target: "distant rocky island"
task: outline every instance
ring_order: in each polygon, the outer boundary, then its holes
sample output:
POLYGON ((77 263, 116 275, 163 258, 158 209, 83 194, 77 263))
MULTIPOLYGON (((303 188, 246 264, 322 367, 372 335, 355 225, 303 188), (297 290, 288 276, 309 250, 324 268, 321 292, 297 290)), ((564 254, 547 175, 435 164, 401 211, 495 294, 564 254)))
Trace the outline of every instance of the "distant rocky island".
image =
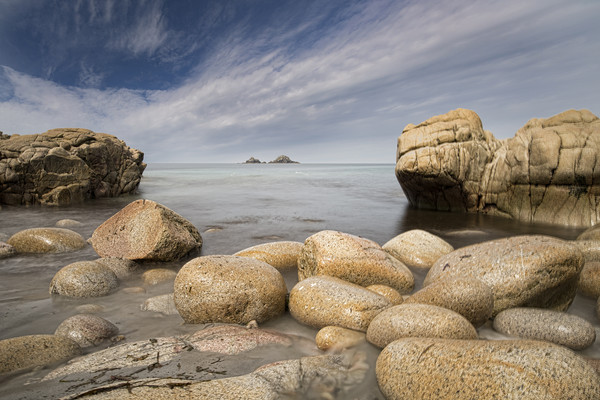
MULTIPOLYGON (((299 163, 299 162, 291 160, 288 156, 284 155, 280 155, 280 156, 275 159, 276 160, 269 161, 269 163, 277 163, 284 164, 295 163, 299 163)), ((253 157, 251 157, 243 163, 248 164, 254 164, 267 163, 253 157)))

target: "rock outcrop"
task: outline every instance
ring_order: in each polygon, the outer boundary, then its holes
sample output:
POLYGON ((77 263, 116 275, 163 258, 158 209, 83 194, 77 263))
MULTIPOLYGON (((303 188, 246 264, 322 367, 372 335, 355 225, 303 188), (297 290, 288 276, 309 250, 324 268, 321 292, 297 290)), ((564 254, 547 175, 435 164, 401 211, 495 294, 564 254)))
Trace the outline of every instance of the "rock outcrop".
POLYGON ((42 134, 24 135, 4 135, 0 133, 0 204, 22 205, 29 204, 63 205, 92 198, 111 197, 134 192, 137 188, 146 165, 143 161, 143 153, 130 147, 114 136, 103 133, 96 133, 86 129, 65 128, 50 130, 42 134))
POLYGON ((398 140, 396 175, 411 205, 421 208, 456 211, 480 212, 509 217, 524 221, 550 223, 579 227, 591 226, 600 220, 600 159, 597 155, 600 150, 600 119, 587 110, 570 110, 547 119, 531 119, 511 139, 497 140, 489 131, 484 131, 479 116, 471 110, 459 109, 429 119, 416 126, 411 124, 406 126, 398 140))
POLYGON ((284 155, 280 155, 280 156, 276 158, 276 159, 269 162, 270 163, 299 163, 299 162, 291 160, 288 156, 284 155))

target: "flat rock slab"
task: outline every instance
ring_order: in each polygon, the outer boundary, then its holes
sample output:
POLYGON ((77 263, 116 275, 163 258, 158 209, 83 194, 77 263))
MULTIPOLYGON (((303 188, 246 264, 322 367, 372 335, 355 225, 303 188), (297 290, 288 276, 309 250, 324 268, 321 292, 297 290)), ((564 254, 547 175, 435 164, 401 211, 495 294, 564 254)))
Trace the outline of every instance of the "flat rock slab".
POLYGON ((548 308, 566 310, 573 300, 576 293, 579 275, 583 267, 583 255, 578 247, 569 242, 548 236, 534 235, 526 235, 494 240, 468 246, 459 249, 440 258, 429 271, 424 282, 426 286, 440 279, 461 276, 479 279, 491 288, 494 294, 494 315, 505 309, 522 306, 548 308))
POLYGON ((74 231, 62 228, 31 228, 19 232, 15 234, 9 239, 7 243, 12 246, 18 253, 58 253, 75 251, 86 247, 86 242, 82 236, 74 231))
POLYGON ((544 340, 568 347, 575 350, 582 350, 592 345, 596 338, 596 333, 594 328, 591 323, 580 317, 552 310, 532 308, 514 308, 505 310, 499 313, 494 320, 493 326, 495 330, 507 335, 528 339, 544 340))
POLYGON ((202 238, 197 229, 187 220, 173 211, 162 205, 150 200, 138 200, 129 204, 98 227, 93 233, 91 241, 95 251, 102 257, 114 257, 135 260, 173 261, 180 259, 194 249, 200 248, 202 244, 202 238))
POLYGON ((377 360, 376 375, 381 390, 388 400, 419 399, 441 399, 448 400, 481 399, 559 400, 570 399, 600 400, 600 376, 586 360, 564 347, 545 342, 520 340, 502 341, 407 338, 393 342, 384 349, 377 360))

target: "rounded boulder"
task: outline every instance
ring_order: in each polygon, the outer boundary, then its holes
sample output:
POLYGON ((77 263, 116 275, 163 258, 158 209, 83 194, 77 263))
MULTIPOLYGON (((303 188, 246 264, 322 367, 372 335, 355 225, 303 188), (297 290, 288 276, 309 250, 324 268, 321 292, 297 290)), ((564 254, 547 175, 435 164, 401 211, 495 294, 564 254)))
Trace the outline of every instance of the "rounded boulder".
POLYGON ((115 325, 103 318, 92 314, 79 314, 68 318, 61 323, 57 328, 55 332, 56 336, 66 337, 76 342, 82 348, 94 346, 111 337, 117 334, 119 330, 115 325))
POLYGON ((364 342, 365 340, 365 333, 336 326, 327 326, 321 329, 320 329, 315 338, 316 344, 319 349, 325 351, 333 348, 338 349, 344 349, 353 347, 364 342))
POLYGON ((285 311, 286 285, 280 272, 270 265, 264 262, 244 257, 232 256, 220 256, 214 255, 195 258, 184 265, 176 276, 174 287, 174 302, 179 313, 186 323, 204 323, 219 322, 245 324, 253 320, 261 323, 280 315, 285 311))
POLYGON ((54 335, 30 335, 0 340, 0 373, 15 371, 22 369, 48 365, 67 360, 81 354, 81 349, 79 345, 71 339, 54 335))
POLYGON ((366 287, 367 289, 379 294, 387 299, 393 305, 398 305, 403 303, 404 299, 402 295, 396 290, 386 285, 371 285, 366 287))
POLYGON ((600 297, 600 262, 586 262, 581 272, 578 285, 579 287, 579 291, 584 295, 595 299, 600 297))
POLYGON ((70 252, 84 248, 87 243, 81 235, 71 230, 60 228, 31 228, 19 232, 15 234, 9 239, 7 243, 14 247, 18 253, 55 253, 70 252))
POLYGON ((56 294, 69 297, 81 298, 90 297, 97 297, 106 295, 118 287, 118 279, 114 272, 107 267, 94 261, 83 261, 70 264, 64 267, 57 272, 50 283, 50 294, 56 294))
POLYGON ((335 277, 362 286, 381 284, 389 286, 403 294, 412 292, 414 285, 414 278, 410 270, 401 262, 387 253, 375 242, 349 234, 335 231, 326 230, 317 233, 306 239, 300 256, 298 260, 298 276, 300 281, 309 277, 319 275, 325 275, 335 277))
POLYGON ((451 245, 439 237, 423 230, 415 229, 403 233, 395 237, 383 245, 382 248, 396 258, 401 261, 409 267, 423 269, 429 269, 437 259, 455 250, 451 245))
POLYGON ((130 278, 141 270, 139 264, 131 260, 113 257, 107 258, 99 258, 94 261, 106 266, 113 271, 119 280, 125 280, 130 278))
POLYGON ((239 256, 253 258, 267 263, 281 271, 297 268, 297 262, 304 243, 292 241, 282 241, 280 242, 273 242, 260 244, 240 251, 233 255, 239 256))
POLYGON ((369 325, 366 338, 371 343, 381 348, 398 339, 408 337, 417 337, 459 339, 477 339, 477 332, 471 323, 459 314, 445 308, 424 304, 402 304, 387 309, 378 314, 369 325))

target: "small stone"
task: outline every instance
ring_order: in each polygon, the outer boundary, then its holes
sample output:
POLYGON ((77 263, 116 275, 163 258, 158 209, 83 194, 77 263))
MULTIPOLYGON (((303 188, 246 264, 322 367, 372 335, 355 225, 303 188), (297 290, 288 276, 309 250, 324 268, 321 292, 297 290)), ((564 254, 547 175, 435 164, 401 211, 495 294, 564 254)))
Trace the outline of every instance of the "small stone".
POLYGON ((184 265, 178 273, 174 283, 174 300, 179 313, 187 323, 204 323, 219 322, 245 324, 253 320, 262 323, 282 314, 285 310, 285 301, 287 290, 285 282, 280 272, 270 265, 264 262, 246 257, 213 255, 195 258, 184 265))
POLYGON ((17 253, 14 247, 4 242, 0 242, 0 259, 5 258, 11 257, 17 254, 17 253))
POLYGON ((403 294, 412 292, 414 285, 414 277, 408 268, 401 262, 388 254, 376 242, 341 232, 326 230, 317 233, 306 239, 300 256, 298 260, 298 276, 300 281, 309 277, 319 275, 325 275, 335 277, 362 286, 367 286, 375 284, 383 284, 391 287, 403 294))
POLYGON ((149 298, 142 304, 141 309, 143 311, 148 311, 161 313, 165 315, 177 315, 178 313, 177 309, 174 302, 174 294, 172 293, 156 296, 149 298))
POLYGON ((152 269, 145 271, 142 275, 142 281, 147 285, 157 285, 166 282, 173 281, 177 275, 177 272, 169 269, 161 268, 152 269))
POLYGON ((71 219, 62 219, 58 221, 57 221, 55 225, 57 227, 62 228, 66 228, 77 227, 82 226, 82 223, 78 221, 71 219))
POLYGON ((373 318, 382 311, 390 306, 390 302, 385 297, 358 285, 330 276, 314 276, 301 281, 295 285, 289 296, 289 309, 292 316, 301 323, 320 329, 326 326, 333 325, 364 332, 373 318))
POLYGON ((124 288, 121 290, 123 293, 132 294, 146 293, 146 289, 142 287, 136 286, 134 287, 128 287, 124 288))
POLYGON ((275 242, 260 244, 240 251, 234 254, 236 256, 248 257, 263 261, 271 265, 281 271, 297 268, 297 261, 304 243, 291 241, 281 241, 279 242, 275 242))
POLYGON ((423 230, 415 229, 400 234, 383 245, 382 248, 396 258, 401 261, 410 268, 429 269, 440 257, 453 251, 454 249, 450 244, 437 236, 423 230))
POLYGON ((76 307, 76 311, 80 313, 88 314, 95 313, 100 313, 104 311, 105 310, 103 306, 96 304, 84 304, 76 307))
POLYGON ((68 318, 61 323, 55 331, 55 335, 69 338, 79 344, 82 348, 94 346, 111 337, 118 333, 118 328, 110 322, 98 316, 90 314, 79 314, 68 318))
POLYGON ((18 253, 56 253, 69 252, 81 249, 86 246, 86 242, 81 235, 71 230, 60 228, 34 228, 21 231, 15 234, 8 240, 8 244, 12 245, 18 253))
POLYGON ((444 308, 426 304, 402 304, 384 310, 374 318, 368 328, 366 337, 369 342, 381 348, 398 339, 408 337, 419 337, 457 339, 477 339, 478 335, 472 324, 461 315, 450 310, 444 308))
POLYGON ((582 350, 590 346, 595 342, 596 334, 594 327, 587 321, 580 317, 562 312, 544 309, 534 308, 514 308, 505 310, 498 314, 494 320, 493 326, 496 331, 510 336, 514 336, 526 339, 534 339, 547 341, 568 347, 575 350, 582 350))
POLYGON ((494 304, 494 296, 491 288, 480 280, 475 278, 457 276, 436 281, 413 294, 405 300, 405 304, 417 303, 434 305, 451 310, 460 314, 472 323, 475 327, 479 327, 489 320, 492 316, 494 304))
POLYGON ((50 294, 57 294, 70 297, 97 297, 106 295, 118 287, 118 280, 115 274, 107 267, 93 261, 83 261, 70 264, 59 270, 55 275, 50 284, 50 294))
POLYGON ((586 262, 581 272, 579 280, 579 290, 583 295, 597 299, 600 295, 600 262, 586 262))
POLYGON ((67 360, 80 354, 81 350, 80 346, 72 340, 67 338, 53 335, 30 335, 0 340, 0 373, 15 371, 22 369, 48 365, 67 360))
POLYGON ((114 272, 119 280, 125 280, 130 278, 141 270, 139 264, 131 260, 113 257, 109 257, 107 258, 99 258, 95 260, 96 262, 106 266, 114 272))
POLYGON ((422 338, 407 338, 392 342, 379 355, 376 365, 376 373, 378 385, 387 400, 426 399, 460 400, 467 399, 512 399, 527 400, 600 399, 600 376, 584 359, 567 348, 546 342, 519 340, 461 340, 422 338))
POLYGON ((333 348, 338 349, 346 349, 354 347, 364 342, 365 342, 365 333, 336 326, 326 326, 317 333, 315 341, 319 349, 325 351, 333 348))
POLYGON ((402 295, 396 290, 386 285, 371 285, 365 288, 370 290, 384 297, 389 301, 391 305, 398 305, 403 303, 404 299, 402 295))

